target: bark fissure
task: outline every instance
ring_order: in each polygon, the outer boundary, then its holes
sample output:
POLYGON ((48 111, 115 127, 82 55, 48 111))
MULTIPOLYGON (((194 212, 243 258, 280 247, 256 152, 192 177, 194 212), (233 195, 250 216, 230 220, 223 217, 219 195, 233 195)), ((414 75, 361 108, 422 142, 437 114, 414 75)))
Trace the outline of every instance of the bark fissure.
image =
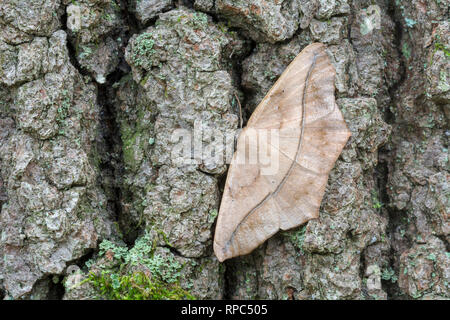
MULTIPOLYGON (((5 0, 0 5, 0 92, 0 226, 3 232, 0 247, 0 299, 60 299, 70 297, 70 293, 68 268, 84 276, 109 259, 99 255, 101 241, 108 240, 129 250, 139 248, 141 235, 161 258, 169 257, 183 266, 181 283, 203 298, 272 299, 419 299, 448 298, 448 253, 450 249, 445 218, 448 166, 448 132, 446 128, 448 96, 448 10, 445 1, 364 0, 360 1, 278 1, 187 0, 43 1, 38 6, 27 0, 5 0), (318 218, 304 227, 280 232, 248 255, 218 263, 210 249, 226 180, 225 166, 216 171, 204 165, 187 172, 163 162, 171 148, 168 136, 177 126, 188 127, 192 119, 206 119, 222 129, 233 129, 236 114, 244 127, 259 101, 299 51, 312 42, 323 42, 336 70, 336 99, 354 135, 331 172, 318 218), (177 74, 195 65, 201 77, 177 74), (225 71, 232 81, 213 77, 225 71), (45 138, 43 130, 57 130, 45 138)), ((278 148, 278 152, 293 161, 282 181, 244 216, 227 242, 229 246, 265 203, 282 188, 293 167, 299 171, 297 159, 302 144, 300 139, 295 157, 278 148)), ((80 287, 76 297, 90 296, 80 287)))

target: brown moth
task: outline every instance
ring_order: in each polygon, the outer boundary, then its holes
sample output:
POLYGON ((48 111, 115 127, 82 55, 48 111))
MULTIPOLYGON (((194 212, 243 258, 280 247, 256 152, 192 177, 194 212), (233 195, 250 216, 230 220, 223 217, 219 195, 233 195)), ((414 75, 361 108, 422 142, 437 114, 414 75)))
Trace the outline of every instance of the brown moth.
POLYGON ((321 201, 323 197, 329 173, 351 134, 335 102, 334 93, 335 70, 326 54, 324 44, 315 43, 308 46, 292 61, 255 110, 238 138, 236 149, 230 165, 217 221, 214 242, 214 251, 219 261, 249 253, 281 229, 286 230, 299 226, 312 219, 318 218, 321 201), (270 162, 260 160, 261 151, 270 153, 270 162), (249 150, 258 150, 258 160, 252 162, 249 150), (277 143, 273 137, 267 138, 272 131, 277 133, 277 143), (265 170, 276 161, 276 170, 265 170))

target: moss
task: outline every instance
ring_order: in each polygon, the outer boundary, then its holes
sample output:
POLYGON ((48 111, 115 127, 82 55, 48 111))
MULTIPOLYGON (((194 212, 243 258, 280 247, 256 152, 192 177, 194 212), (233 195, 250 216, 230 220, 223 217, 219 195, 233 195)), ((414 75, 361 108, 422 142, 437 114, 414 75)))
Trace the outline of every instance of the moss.
POLYGON ((450 57, 450 48, 449 48, 440 42, 440 37, 437 37, 438 41, 436 41, 435 45, 435 49, 436 51, 439 50, 443 51, 446 57, 450 57))
POLYGON ((147 276, 144 272, 139 272, 123 275, 104 271, 99 275, 91 273, 88 279, 101 296, 113 300, 193 300, 194 298, 189 292, 181 288, 178 283, 169 285, 157 279, 147 276))
POLYGON ((103 270, 99 273, 91 273, 88 279, 87 279, 100 295, 109 299, 141 300, 144 299, 193 299, 194 297, 188 292, 181 288, 180 283, 181 271, 184 267, 170 255, 162 256, 154 253, 154 249, 153 242, 149 234, 146 234, 137 240, 133 248, 129 249, 124 246, 119 246, 108 240, 103 240, 99 247, 100 248, 99 255, 103 256, 108 254, 111 258, 119 262, 119 267, 103 270), (145 268, 146 272, 139 271, 134 272, 131 267, 145 268))
POLYGON ((140 85, 143 87, 145 87, 146 84, 151 74, 150 73, 148 74, 140 81, 140 85))
POLYGON ((435 43, 434 44, 434 50, 430 60, 429 63, 430 66, 434 64, 433 63, 434 55, 435 55, 437 51, 442 51, 447 58, 450 58, 450 48, 441 42, 442 41, 441 38, 440 34, 436 34, 436 35, 434 38, 435 43))

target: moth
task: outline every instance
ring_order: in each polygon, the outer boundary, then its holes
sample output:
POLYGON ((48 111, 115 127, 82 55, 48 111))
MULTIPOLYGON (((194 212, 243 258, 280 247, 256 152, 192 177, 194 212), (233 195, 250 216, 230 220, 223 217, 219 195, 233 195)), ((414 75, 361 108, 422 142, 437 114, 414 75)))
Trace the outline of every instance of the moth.
POLYGON ((335 101, 335 70, 328 57, 323 44, 313 43, 305 48, 288 66, 252 114, 246 126, 241 132, 229 168, 217 221, 213 246, 215 254, 220 261, 249 253, 280 230, 287 230, 301 225, 312 219, 318 218, 320 205, 324 194, 329 174, 351 134, 335 101), (262 161, 260 155, 263 148, 265 153, 270 154, 269 161, 262 161), (257 150, 257 157, 252 158, 250 150, 257 150), (267 133, 275 131, 276 139, 267 133))

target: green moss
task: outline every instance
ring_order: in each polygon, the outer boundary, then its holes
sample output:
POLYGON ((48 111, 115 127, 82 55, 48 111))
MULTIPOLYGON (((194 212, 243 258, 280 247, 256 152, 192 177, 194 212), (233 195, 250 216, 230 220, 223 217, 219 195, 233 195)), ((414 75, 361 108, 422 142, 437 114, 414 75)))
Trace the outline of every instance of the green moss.
POLYGON ((151 74, 150 73, 148 74, 140 81, 140 85, 143 87, 145 87, 146 84, 151 74))
POLYGON ((271 71, 270 70, 266 70, 264 73, 265 78, 269 79, 271 81, 275 80, 277 77, 277 75, 271 71))
POLYGON ((441 38, 440 34, 436 34, 434 38, 435 43, 434 44, 434 51, 431 57, 429 64, 430 66, 433 65, 433 58, 437 51, 442 51, 447 58, 450 58, 450 48, 441 42, 442 41, 441 38))
POLYGON ((119 246, 108 240, 103 240, 99 247, 100 248, 99 255, 103 256, 108 252, 112 253, 113 259, 118 260, 120 266, 113 269, 104 270, 100 273, 91 273, 88 280, 100 295, 109 299, 131 299, 135 300, 148 299, 193 299, 194 297, 188 292, 181 288, 179 283, 183 266, 170 255, 164 257, 153 252, 154 246, 149 234, 145 234, 135 242, 134 248, 129 249, 124 246, 119 246), (125 269, 130 270, 129 266, 138 266, 145 267, 148 271, 147 273, 141 272, 126 272, 125 269))
POLYGON ((108 299, 115 300, 193 300, 194 298, 190 293, 183 289, 177 284, 168 285, 160 280, 148 276, 142 272, 137 272, 125 275, 116 274, 104 271, 99 275, 92 273, 90 274, 89 279, 94 288, 98 291, 100 295, 108 299))
MULTIPOLYGON (((438 40, 435 44, 435 50, 439 50, 443 51, 446 57, 450 57, 450 48, 449 48, 440 42, 438 40)), ((440 37, 439 38, 440 40, 440 37)))

